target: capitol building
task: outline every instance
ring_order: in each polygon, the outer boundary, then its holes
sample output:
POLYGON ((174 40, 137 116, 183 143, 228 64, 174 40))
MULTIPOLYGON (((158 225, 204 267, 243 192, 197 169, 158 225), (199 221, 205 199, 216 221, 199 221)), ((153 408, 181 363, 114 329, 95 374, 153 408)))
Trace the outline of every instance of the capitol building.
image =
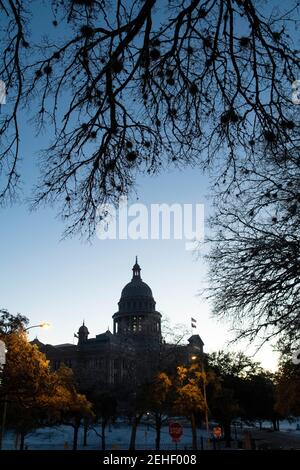
POLYGON ((108 330, 93 337, 89 336, 88 324, 83 323, 76 334, 77 344, 63 344, 57 345, 43 344, 37 338, 33 341, 47 357, 53 370, 57 370, 62 364, 70 367, 73 371, 80 389, 88 390, 105 385, 114 388, 141 383, 149 381, 155 372, 166 370, 175 364, 187 364, 195 354, 202 360, 203 354, 203 342, 198 334, 192 335, 186 344, 182 345, 168 343, 163 339, 161 325, 162 315, 157 309, 151 288, 142 280, 140 267, 137 258, 132 269, 132 280, 123 287, 118 305, 118 310, 112 315, 113 321, 113 332, 108 330))

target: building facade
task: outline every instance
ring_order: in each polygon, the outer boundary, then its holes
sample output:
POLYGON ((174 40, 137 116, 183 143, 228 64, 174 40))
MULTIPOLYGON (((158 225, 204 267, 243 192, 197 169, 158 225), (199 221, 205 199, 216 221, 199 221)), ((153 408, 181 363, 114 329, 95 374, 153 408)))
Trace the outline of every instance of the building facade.
POLYGON ((108 330, 91 338, 88 328, 84 323, 79 327, 78 332, 74 335, 77 339, 77 344, 67 344, 54 345, 44 344, 37 340, 33 341, 50 361, 51 366, 55 371, 63 364, 69 367, 73 370, 80 389, 87 390, 102 386, 117 387, 149 381, 156 371, 165 369, 175 363, 185 363, 195 356, 202 358, 203 352, 203 343, 199 335, 192 335, 186 345, 180 346, 166 343, 162 337, 161 324, 162 315, 156 309, 156 304, 150 287, 141 279, 141 269, 136 258, 132 271, 132 280, 123 288, 118 305, 118 311, 113 314, 113 332, 108 330))

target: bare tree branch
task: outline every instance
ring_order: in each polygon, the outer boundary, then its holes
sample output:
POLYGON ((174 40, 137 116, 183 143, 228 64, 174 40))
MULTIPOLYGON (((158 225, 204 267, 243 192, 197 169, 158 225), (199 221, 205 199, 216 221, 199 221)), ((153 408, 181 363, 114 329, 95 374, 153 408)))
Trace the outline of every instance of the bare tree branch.
MULTIPOLYGON (((82 232, 92 235, 102 215, 99 206, 108 202, 117 203, 120 197, 132 190, 137 174, 144 173, 153 174, 170 165, 181 166, 197 164, 204 167, 217 162, 222 179, 237 164, 241 153, 254 163, 258 149, 265 145, 274 153, 299 146, 299 119, 291 119, 292 97, 291 84, 299 75, 299 52, 293 44, 293 30, 299 22, 299 6, 290 2, 286 10, 275 13, 269 6, 255 6, 251 0, 182 0, 159 2, 152 0, 122 2, 75 0, 66 2, 52 1, 53 30, 64 33, 65 38, 58 40, 49 27, 48 39, 39 44, 29 40, 23 24, 30 24, 30 16, 21 0, 5 0, 1 4, 7 18, 5 27, 2 31, 6 44, 0 68, 0 75, 6 83, 13 109, 1 116, 1 182, 0 199, 4 201, 13 196, 18 179, 17 164, 23 150, 19 148, 19 126, 20 110, 30 102, 38 131, 47 128, 52 141, 41 156, 41 177, 34 195, 35 204, 54 202, 60 204, 60 213, 67 221, 67 233, 82 232)), ((38 3, 25 3, 33 16, 38 3)))

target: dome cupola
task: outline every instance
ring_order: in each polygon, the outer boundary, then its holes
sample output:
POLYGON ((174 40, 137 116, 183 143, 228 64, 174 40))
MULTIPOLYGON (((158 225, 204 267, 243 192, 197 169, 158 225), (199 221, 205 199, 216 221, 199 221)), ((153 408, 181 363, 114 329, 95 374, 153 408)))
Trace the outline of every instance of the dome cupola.
POLYGON ((88 339, 89 332, 87 326, 86 328, 85 323, 83 320, 83 324, 79 327, 77 334, 77 335, 74 336, 78 338, 78 344, 81 344, 87 341, 88 339))
POLYGON ((138 263, 137 256, 136 261, 132 269, 133 273, 132 279, 123 289, 121 294, 121 298, 119 304, 119 311, 130 309, 135 309, 138 304, 134 301, 143 301, 143 307, 150 311, 155 308, 155 301, 154 301, 151 289, 146 283, 142 281, 141 274, 141 269, 138 263))
POLYGON ((121 297, 119 303, 118 302, 119 310, 114 315, 114 334, 118 334, 122 332, 123 334, 142 333, 157 334, 160 338, 160 322, 161 314, 155 310, 156 303, 153 297, 152 290, 141 278, 141 268, 136 257, 135 263, 132 269, 133 274, 130 282, 126 284, 121 293, 121 297))

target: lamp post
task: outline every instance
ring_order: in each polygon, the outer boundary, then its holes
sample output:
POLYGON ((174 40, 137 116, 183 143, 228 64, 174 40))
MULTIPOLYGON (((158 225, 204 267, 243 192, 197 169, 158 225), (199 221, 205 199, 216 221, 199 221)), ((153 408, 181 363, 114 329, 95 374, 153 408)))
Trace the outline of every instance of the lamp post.
POLYGON ((51 326, 50 323, 46 322, 45 322, 35 325, 30 326, 24 329, 24 331, 27 331, 33 328, 38 328, 38 327, 40 328, 47 329, 51 326))
MULTIPOLYGON (((2 444, 4 436, 7 411, 7 395, 5 395, 4 400, 3 409, 3 413, 1 422, 0 435, 0 450, 2 450, 2 444)), ((4 367, 6 363, 6 356, 7 350, 4 341, 0 340, 0 370, 1 376, 4 368, 4 367)), ((44 323, 37 324, 24 329, 24 331, 27 331, 33 328, 37 328, 37 327, 46 329, 50 327, 50 323, 46 322, 42 322, 44 323)), ((0 386, 1 384, 1 377, 0 378, 0 386)))
POLYGON ((201 360, 198 356, 198 355, 193 354, 191 357, 191 361, 197 361, 199 358, 201 362, 201 371, 203 374, 203 395, 205 406, 205 423, 207 435, 207 440, 209 437, 209 432, 208 413, 207 399, 206 392, 206 386, 205 382, 204 373, 205 373, 204 369, 203 352, 202 355, 201 360))
MULTIPOLYGON (((0 340, 0 370, 1 376, 3 371, 3 370, 6 363, 6 356, 7 350, 4 341, 0 340)), ((4 397, 3 413, 1 425, 0 436, 0 451, 2 448, 2 439, 4 435, 4 431, 6 418, 7 406, 7 396, 4 397)), ((0 386, 2 382, 2 377, 0 377, 0 386)))

